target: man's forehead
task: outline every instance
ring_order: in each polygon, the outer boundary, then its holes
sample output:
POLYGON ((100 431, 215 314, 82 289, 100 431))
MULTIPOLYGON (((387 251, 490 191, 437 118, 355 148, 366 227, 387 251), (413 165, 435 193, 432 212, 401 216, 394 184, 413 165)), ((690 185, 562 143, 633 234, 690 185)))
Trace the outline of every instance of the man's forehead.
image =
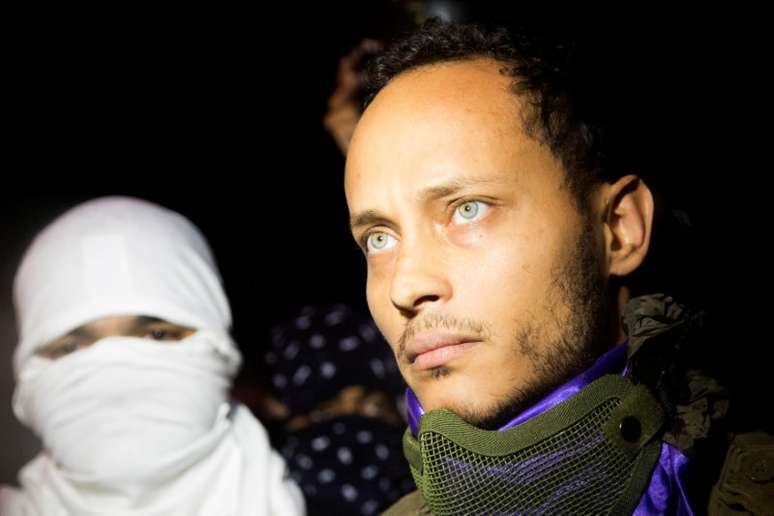
POLYGON ((495 60, 483 57, 471 59, 441 62, 422 66, 402 73, 393 78, 374 98, 364 113, 363 119, 367 121, 370 111, 375 111, 383 104, 389 104, 391 109, 405 108, 413 110, 420 106, 437 105, 448 107, 450 103, 461 104, 467 107, 475 107, 482 110, 495 112, 511 104, 513 95, 511 87, 513 79, 502 72, 504 64, 495 60))
POLYGON ((500 74, 501 64, 488 58, 427 66, 399 75, 378 94, 365 112, 354 133, 346 165, 345 186, 348 191, 362 181, 392 175, 397 170, 421 170, 441 179, 445 172, 455 174, 454 166, 487 166, 486 160, 518 148, 524 138, 519 121, 519 98, 510 91, 511 79, 500 74))

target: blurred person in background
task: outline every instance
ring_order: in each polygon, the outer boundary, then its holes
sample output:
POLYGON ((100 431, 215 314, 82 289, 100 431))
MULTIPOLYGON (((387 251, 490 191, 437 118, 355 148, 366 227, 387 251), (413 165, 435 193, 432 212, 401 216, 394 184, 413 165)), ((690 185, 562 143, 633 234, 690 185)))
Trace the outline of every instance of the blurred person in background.
MULTIPOLYGON (((383 50, 384 42, 378 39, 364 38, 360 42, 338 61, 335 86, 334 90, 328 99, 326 112, 323 118, 323 125, 332 138, 343 155, 346 155, 353 132, 362 113, 367 94, 366 71, 369 61, 383 50)), ((389 30, 383 35, 390 41, 405 31, 418 26, 428 19, 437 18, 447 22, 465 23, 482 16, 502 16, 491 6, 474 6, 473 3, 459 0, 402 0, 395 3, 404 16, 399 23, 387 24, 389 30)))
POLYGON ((343 304, 303 307, 297 314, 273 326, 271 337, 271 345, 264 355, 268 395, 251 404, 276 437, 275 444, 287 461, 292 477, 302 488, 310 514, 350 516, 378 514, 413 489, 413 482, 402 454, 401 437, 405 424, 402 396, 405 386, 389 349, 370 318, 343 304))

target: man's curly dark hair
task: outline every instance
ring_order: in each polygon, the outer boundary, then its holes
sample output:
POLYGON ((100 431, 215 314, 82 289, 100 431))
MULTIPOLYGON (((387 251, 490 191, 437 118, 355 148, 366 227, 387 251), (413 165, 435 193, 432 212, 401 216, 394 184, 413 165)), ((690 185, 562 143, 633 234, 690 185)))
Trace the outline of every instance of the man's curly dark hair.
POLYGON ((397 75, 420 67, 437 63, 485 58, 490 58, 502 63, 502 73, 513 78, 512 91, 520 97, 526 108, 522 112, 522 122, 525 133, 548 146, 567 171, 567 182, 582 212, 586 211, 588 194, 595 183, 622 175, 615 151, 608 141, 609 132, 600 115, 593 91, 579 79, 581 65, 577 61, 576 45, 571 41, 557 42, 549 38, 526 33, 511 34, 506 28, 486 29, 477 25, 454 24, 432 19, 424 23, 417 31, 398 41, 370 63, 367 73, 367 95, 365 105, 397 75))

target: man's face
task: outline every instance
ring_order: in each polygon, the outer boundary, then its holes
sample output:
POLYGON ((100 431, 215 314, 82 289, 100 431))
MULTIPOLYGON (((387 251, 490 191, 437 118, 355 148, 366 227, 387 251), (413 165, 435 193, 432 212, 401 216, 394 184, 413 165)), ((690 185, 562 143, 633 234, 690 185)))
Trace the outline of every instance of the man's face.
POLYGON ((601 231, 590 217, 580 213, 566 184, 563 167, 548 148, 523 133, 519 114, 520 99, 509 91, 512 80, 500 74, 501 65, 491 60, 478 60, 427 66, 398 76, 378 94, 364 114, 353 137, 347 161, 345 186, 354 236, 366 252, 368 266, 367 299, 373 317, 393 349, 403 375, 426 409, 449 408, 474 424, 491 428, 587 366, 610 342, 602 342, 605 282, 600 261, 603 251, 601 231))
POLYGON ((101 318, 78 327, 64 335, 50 342, 36 351, 37 355, 47 358, 56 359, 84 348, 90 346, 100 339, 112 336, 125 336, 145 338, 163 341, 178 341, 194 333, 194 329, 182 326, 157 318, 145 316, 115 316, 101 318))

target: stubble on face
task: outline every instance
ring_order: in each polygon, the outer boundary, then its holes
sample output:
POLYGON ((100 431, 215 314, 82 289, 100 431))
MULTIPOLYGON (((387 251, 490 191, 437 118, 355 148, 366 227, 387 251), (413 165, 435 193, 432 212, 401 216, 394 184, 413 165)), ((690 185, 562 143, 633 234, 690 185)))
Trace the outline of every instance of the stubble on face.
MULTIPOLYGON (((494 430, 500 427, 567 381, 590 367, 597 358, 609 348, 606 332, 609 320, 609 308, 606 303, 605 286, 599 266, 599 254, 589 218, 584 216, 584 224, 576 243, 569 249, 565 260, 553 269, 551 285, 543 298, 539 320, 537 313, 525 314, 519 322, 520 328, 512 338, 513 360, 527 360, 535 374, 526 385, 521 378, 512 378, 513 386, 509 395, 488 407, 480 407, 475 401, 477 393, 471 393, 472 403, 462 399, 454 411, 467 422, 480 428, 494 430)), ((405 344, 418 331, 442 329, 471 333, 485 341, 490 334, 488 322, 434 315, 409 323, 398 341, 397 360, 405 360, 405 344)), ((430 378, 441 381, 452 373, 447 367, 439 367, 431 371, 430 378)))
POLYGON ((590 367, 610 346, 607 334, 609 315, 604 278, 599 267, 599 253, 589 215, 584 215, 583 227, 574 247, 563 262, 552 271, 552 284, 544 299, 544 318, 538 327, 537 319, 529 316, 519 332, 514 336, 513 347, 516 352, 514 359, 529 360, 535 373, 531 381, 512 390, 511 394, 491 409, 486 411, 476 410, 461 416, 472 424, 485 429, 497 429, 557 388, 590 367))

